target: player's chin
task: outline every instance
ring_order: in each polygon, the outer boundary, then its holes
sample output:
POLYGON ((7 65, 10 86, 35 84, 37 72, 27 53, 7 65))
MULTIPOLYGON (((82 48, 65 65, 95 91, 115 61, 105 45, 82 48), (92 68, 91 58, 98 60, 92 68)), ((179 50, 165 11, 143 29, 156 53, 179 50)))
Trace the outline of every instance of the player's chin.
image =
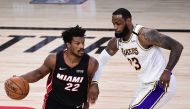
POLYGON ((78 54, 78 56, 83 56, 84 55, 84 51, 80 51, 78 54))

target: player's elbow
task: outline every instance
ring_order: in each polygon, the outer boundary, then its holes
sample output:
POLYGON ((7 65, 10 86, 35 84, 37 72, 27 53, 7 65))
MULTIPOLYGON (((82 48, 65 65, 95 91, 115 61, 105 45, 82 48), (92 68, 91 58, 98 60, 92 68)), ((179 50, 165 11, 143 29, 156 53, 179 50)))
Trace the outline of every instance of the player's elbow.
POLYGON ((181 53, 182 52, 184 47, 183 46, 181 43, 177 43, 175 46, 175 48, 174 48, 176 52, 178 52, 180 55, 181 53))
POLYGON ((183 48, 184 48, 182 44, 180 43, 178 43, 178 50, 182 52, 183 48))

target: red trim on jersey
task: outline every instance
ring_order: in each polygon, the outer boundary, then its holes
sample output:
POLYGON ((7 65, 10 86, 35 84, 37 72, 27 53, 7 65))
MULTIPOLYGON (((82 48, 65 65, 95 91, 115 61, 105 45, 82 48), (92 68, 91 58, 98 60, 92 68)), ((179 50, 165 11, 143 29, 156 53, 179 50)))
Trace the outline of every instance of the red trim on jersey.
POLYGON ((42 106, 42 109, 45 109, 46 103, 48 97, 50 92, 51 92, 52 88, 52 84, 53 74, 54 73, 50 74, 47 80, 46 87, 46 94, 44 96, 44 102, 42 106))
POLYGON ((14 106, 0 106, 0 109, 34 109, 36 108, 26 107, 14 106))

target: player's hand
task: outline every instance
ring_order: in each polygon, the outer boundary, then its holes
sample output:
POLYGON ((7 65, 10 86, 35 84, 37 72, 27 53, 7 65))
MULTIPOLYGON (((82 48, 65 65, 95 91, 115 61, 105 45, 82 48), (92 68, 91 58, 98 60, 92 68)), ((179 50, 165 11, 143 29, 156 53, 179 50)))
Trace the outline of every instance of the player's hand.
POLYGON ((90 84, 90 86, 88 90, 88 101, 90 104, 94 104, 98 98, 99 92, 99 88, 97 83, 93 83, 95 84, 90 84))
POLYGON ((170 80, 171 72, 167 70, 164 70, 164 71, 161 76, 160 79, 160 81, 159 81, 162 86, 163 86, 166 91, 167 91, 167 89, 169 86, 170 80))
POLYGON ((89 104, 90 103, 86 102, 84 104, 84 109, 89 109, 89 104))

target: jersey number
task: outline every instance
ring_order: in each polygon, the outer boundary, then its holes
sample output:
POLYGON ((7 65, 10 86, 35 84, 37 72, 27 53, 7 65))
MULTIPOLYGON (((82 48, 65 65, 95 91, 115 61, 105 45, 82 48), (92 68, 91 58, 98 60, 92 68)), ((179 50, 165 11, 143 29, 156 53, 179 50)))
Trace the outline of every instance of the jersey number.
POLYGON ((129 57, 128 60, 132 66, 133 64, 136 70, 140 70, 141 68, 141 66, 137 58, 134 57, 130 59, 129 57))
POLYGON ((67 83, 67 87, 66 85, 65 90, 72 91, 78 91, 78 89, 80 86, 80 84, 67 83))

